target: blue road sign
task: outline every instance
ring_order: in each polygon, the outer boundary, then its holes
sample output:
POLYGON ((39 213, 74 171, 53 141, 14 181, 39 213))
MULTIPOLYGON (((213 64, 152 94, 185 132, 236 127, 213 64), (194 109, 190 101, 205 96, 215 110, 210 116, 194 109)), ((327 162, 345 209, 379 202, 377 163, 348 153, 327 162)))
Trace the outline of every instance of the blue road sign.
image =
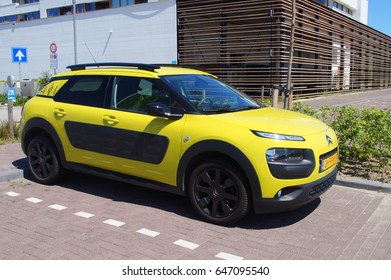
POLYGON ((12 62, 15 63, 26 63, 28 62, 27 55, 27 48, 22 48, 12 47, 12 62))

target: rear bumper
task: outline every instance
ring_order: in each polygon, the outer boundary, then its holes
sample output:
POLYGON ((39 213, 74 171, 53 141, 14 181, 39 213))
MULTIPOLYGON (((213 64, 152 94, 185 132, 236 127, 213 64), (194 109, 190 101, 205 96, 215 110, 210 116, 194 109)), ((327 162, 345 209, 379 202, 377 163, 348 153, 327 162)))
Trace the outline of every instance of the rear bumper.
POLYGON ((286 189, 290 190, 286 194, 282 193, 280 197, 264 199, 260 198, 254 198, 253 204, 255 213, 262 213, 281 212, 297 208, 309 203, 314 200, 329 189, 335 182, 338 170, 336 167, 333 171, 326 176, 318 180, 308 184, 296 186, 292 186, 286 189))

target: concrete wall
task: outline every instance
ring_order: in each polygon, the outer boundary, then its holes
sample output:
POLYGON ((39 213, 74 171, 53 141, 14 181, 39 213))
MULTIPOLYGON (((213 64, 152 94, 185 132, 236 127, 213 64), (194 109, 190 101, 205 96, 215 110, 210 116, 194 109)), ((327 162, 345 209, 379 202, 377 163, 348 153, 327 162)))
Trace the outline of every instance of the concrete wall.
MULTIPOLYGON (((161 0, 157 2, 141 4, 118 8, 95 11, 76 15, 77 53, 77 63, 84 63, 109 61, 153 63, 171 63, 177 60, 176 4, 175 0, 161 0)), ((65 67, 74 63, 73 16, 69 15, 12 24, 0 25, 0 80, 5 80, 8 75, 13 75, 17 78, 28 79, 40 77, 41 72, 48 70, 52 73, 55 71, 50 68, 50 56, 49 45, 54 42, 58 47, 57 53, 59 62, 57 73, 67 71, 65 67), (11 47, 27 47, 28 63, 12 63, 11 47)))

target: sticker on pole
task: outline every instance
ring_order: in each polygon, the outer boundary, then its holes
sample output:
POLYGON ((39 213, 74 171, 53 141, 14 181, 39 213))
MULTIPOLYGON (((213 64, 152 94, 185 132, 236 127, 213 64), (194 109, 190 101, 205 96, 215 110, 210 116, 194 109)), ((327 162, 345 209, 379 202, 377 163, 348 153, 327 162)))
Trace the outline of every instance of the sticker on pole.
POLYGON ((8 100, 12 100, 14 102, 16 101, 16 97, 15 88, 8 88, 7 93, 7 98, 8 100))

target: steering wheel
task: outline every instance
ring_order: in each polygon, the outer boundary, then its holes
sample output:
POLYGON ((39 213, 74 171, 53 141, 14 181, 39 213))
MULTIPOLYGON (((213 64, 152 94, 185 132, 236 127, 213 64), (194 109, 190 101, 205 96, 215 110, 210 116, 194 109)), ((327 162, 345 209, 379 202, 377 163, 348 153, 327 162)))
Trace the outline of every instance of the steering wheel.
POLYGON ((200 107, 201 109, 205 108, 201 105, 205 105, 204 104, 209 106, 213 105, 213 101, 210 98, 206 97, 204 98, 198 103, 197 107, 200 107))

